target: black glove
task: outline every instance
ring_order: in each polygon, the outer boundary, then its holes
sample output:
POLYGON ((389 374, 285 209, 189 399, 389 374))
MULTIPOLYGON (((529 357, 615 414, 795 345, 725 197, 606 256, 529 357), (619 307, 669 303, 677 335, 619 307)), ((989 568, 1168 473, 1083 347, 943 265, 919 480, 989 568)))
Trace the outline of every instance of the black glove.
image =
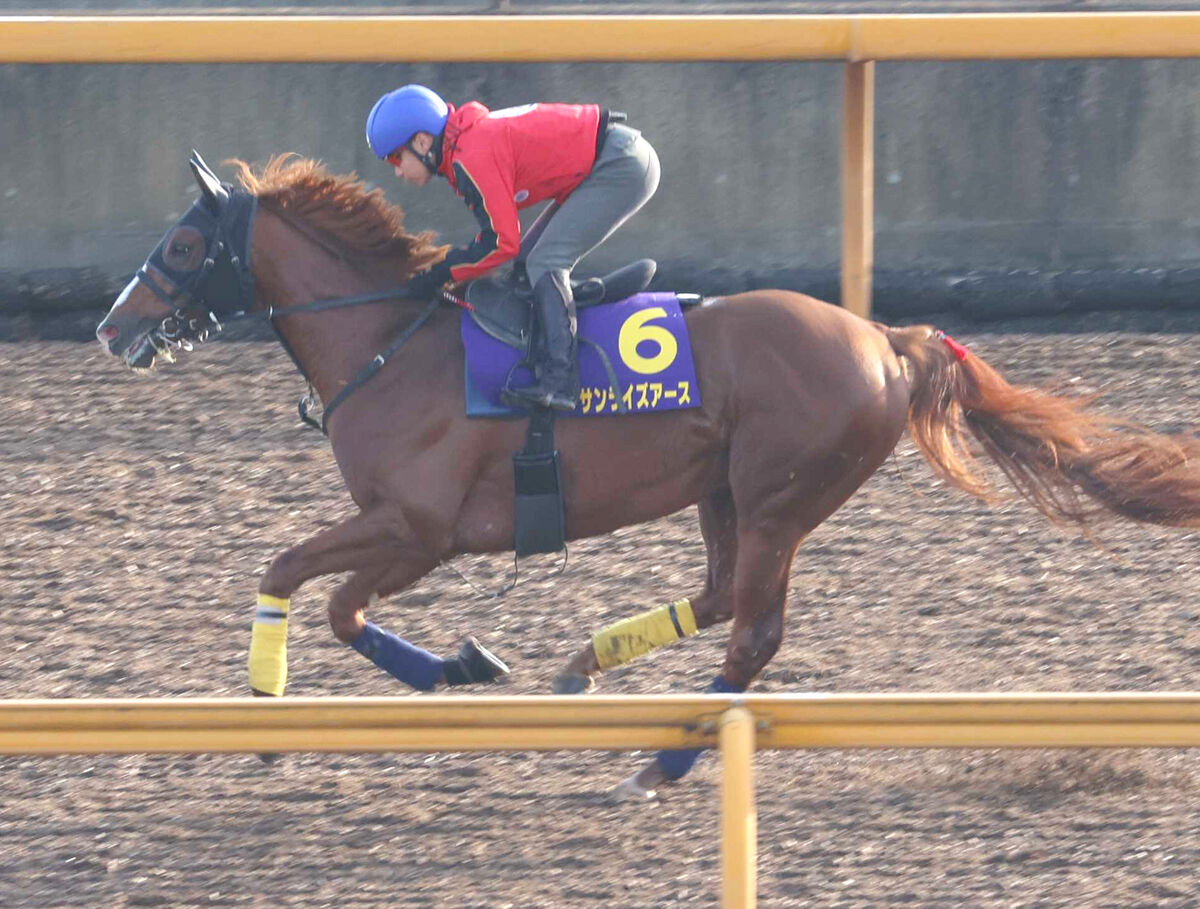
POLYGON ((414 299, 429 300, 450 278, 449 270, 438 265, 415 274, 407 281, 408 295, 414 299))

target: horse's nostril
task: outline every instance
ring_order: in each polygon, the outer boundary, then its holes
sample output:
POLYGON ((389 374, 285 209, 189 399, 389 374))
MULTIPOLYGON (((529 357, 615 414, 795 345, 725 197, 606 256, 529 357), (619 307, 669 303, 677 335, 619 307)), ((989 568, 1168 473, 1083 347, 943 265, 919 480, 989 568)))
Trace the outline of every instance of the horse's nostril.
POLYGON ((110 325, 99 327, 96 332, 98 339, 104 342, 110 342, 116 339, 119 334, 119 329, 114 326, 110 325))

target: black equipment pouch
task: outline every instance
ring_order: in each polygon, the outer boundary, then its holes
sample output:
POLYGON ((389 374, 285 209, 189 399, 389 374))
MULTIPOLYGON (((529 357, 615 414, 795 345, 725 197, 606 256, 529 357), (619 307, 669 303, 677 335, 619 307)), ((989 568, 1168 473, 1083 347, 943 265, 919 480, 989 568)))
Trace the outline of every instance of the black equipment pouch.
POLYGON ((565 540, 565 520, 561 489, 559 452, 552 451, 539 453, 520 452, 513 456, 516 493, 515 506, 514 548, 518 557, 538 553, 549 553, 562 551, 565 540))
POLYGON ((514 548, 518 557, 539 553, 560 552, 565 546, 565 512, 563 502, 559 454, 553 447, 553 411, 537 407, 531 414, 525 448, 513 456, 515 488, 514 548))

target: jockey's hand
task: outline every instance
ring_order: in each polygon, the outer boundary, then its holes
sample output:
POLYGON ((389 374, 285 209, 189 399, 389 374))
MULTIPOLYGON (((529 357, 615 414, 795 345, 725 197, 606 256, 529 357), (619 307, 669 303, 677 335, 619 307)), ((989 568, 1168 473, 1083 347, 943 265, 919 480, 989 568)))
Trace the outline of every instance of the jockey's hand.
POLYGON ((446 281, 448 276, 444 275, 444 271, 436 267, 418 272, 411 277, 407 283, 408 295, 413 299, 430 300, 446 281))

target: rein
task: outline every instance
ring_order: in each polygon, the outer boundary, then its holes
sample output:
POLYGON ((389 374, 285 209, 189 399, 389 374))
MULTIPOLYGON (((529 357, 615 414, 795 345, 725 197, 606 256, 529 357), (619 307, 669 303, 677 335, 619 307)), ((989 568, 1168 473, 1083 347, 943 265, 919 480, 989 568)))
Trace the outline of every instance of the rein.
MULTIPOLYGON (((319 429, 324 435, 328 435, 328 421, 334 410, 354 392, 372 378, 400 348, 432 315, 442 301, 435 297, 399 335, 382 351, 357 372, 353 379, 323 408, 320 424, 308 414, 308 409, 315 400, 313 393, 313 387, 303 369, 276 327, 276 333, 309 384, 309 393, 299 400, 298 409, 300 419, 309 426, 319 429)), ((291 311, 282 311, 279 315, 291 315, 291 311)), ((336 308, 331 306, 324 308, 336 308)))
POLYGON ((260 317, 269 322, 281 344, 308 385, 308 393, 298 401, 298 414, 302 422, 328 436, 328 422, 333 412, 355 391, 369 381, 433 314, 443 301, 440 295, 429 302, 406 328, 383 350, 358 371, 353 378, 324 408, 319 422, 308 412, 316 401, 312 382, 290 345, 279 330, 276 320, 283 317, 376 303, 404 297, 408 287, 407 283, 385 290, 348 297, 323 300, 281 308, 269 307, 265 310, 242 311, 231 314, 228 321, 238 321, 260 317))

